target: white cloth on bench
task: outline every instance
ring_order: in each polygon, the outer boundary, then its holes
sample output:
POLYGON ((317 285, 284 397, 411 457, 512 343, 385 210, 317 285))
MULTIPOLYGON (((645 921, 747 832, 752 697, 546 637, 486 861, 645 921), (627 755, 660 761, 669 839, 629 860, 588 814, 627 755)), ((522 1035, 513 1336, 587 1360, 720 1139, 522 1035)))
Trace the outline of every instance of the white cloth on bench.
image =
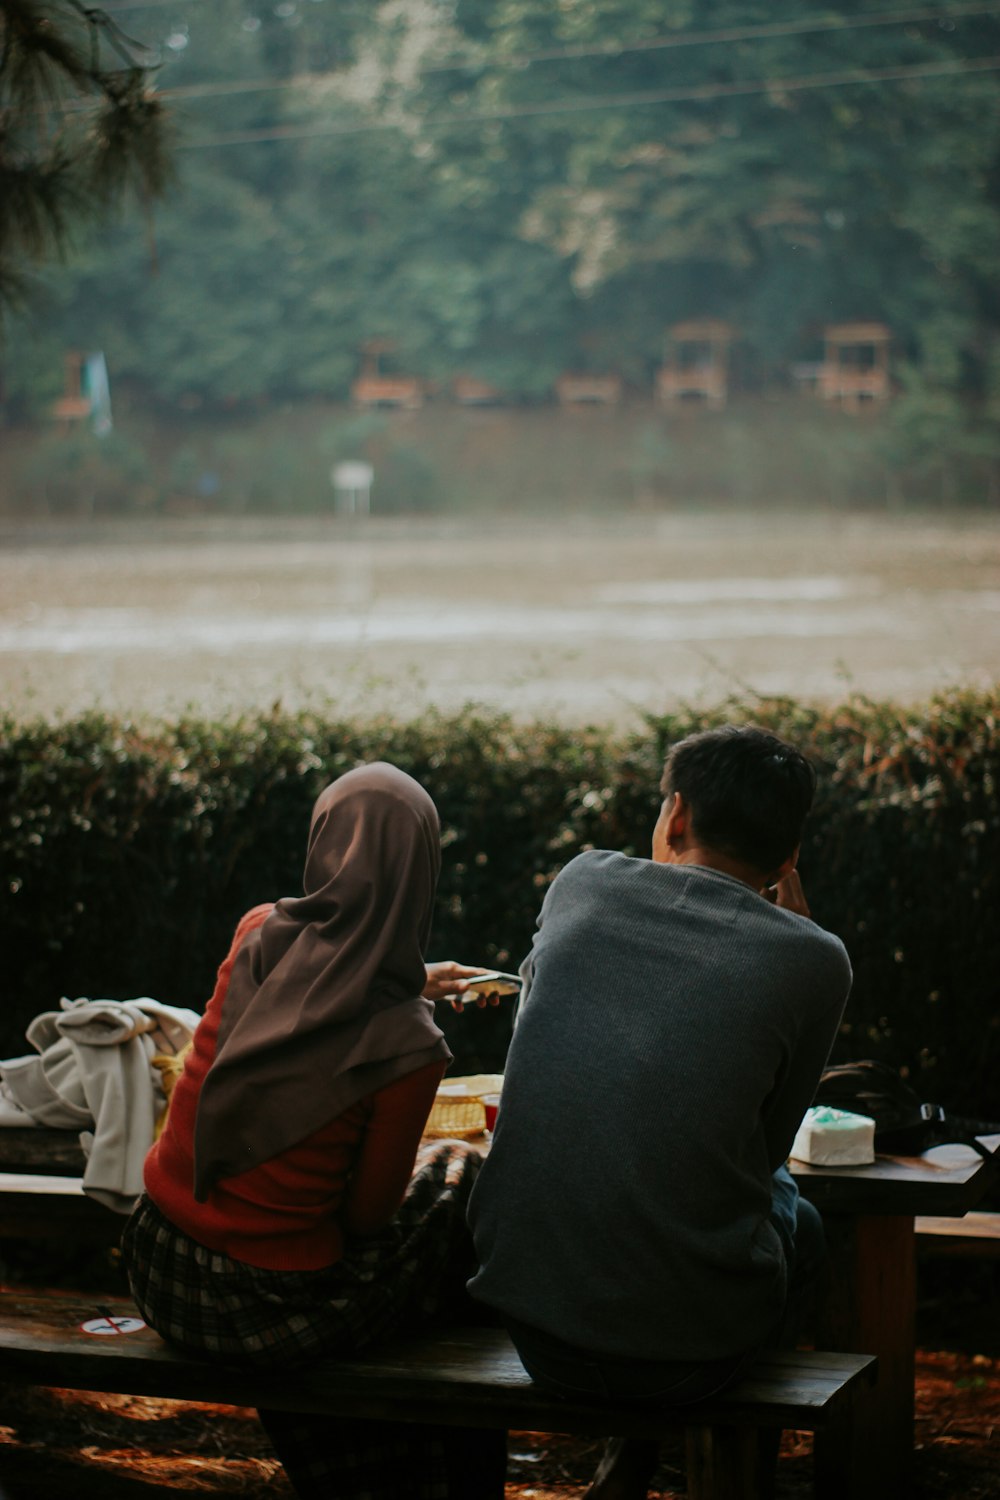
POLYGON ((7 1104, 0 1116, 0 1124, 35 1125, 76 1130, 86 1157, 83 1191, 119 1213, 129 1213, 142 1188, 142 1168, 165 1099, 159 1073, 150 1060, 156 1055, 175 1055, 189 1042, 200 1019, 198 1013, 143 997, 132 1001, 62 999, 60 1010, 39 1015, 30 1024, 25 1035, 35 1052, 0 1062, 0 1078, 7 1104))

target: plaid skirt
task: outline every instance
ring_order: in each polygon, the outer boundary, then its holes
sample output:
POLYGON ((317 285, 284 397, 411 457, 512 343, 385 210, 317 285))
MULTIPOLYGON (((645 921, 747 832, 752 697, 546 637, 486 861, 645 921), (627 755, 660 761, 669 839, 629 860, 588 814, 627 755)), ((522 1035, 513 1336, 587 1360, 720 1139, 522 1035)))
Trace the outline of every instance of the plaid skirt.
MULTIPOLYGON (((390 1333, 460 1318, 471 1308, 464 1286, 473 1269, 473 1251, 464 1216, 481 1157, 462 1143, 444 1140, 421 1147, 404 1201, 391 1223, 376 1236, 354 1243, 336 1265, 316 1272, 278 1271, 254 1267, 207 1248, 180 1232, 147 1197, 140 1200, 123 1233, 122 1252, 133 1296, 145 1320, 169 1342, 190 1353, 242 1368, 280 1369, 327 1357, 351 1357, 390 1333)), ((326 1417, 261 1411, 260 1417, 301 1500, 486 1500, 503 1497, 503 1434, 376 1422, 339 1422, 326 1417)))

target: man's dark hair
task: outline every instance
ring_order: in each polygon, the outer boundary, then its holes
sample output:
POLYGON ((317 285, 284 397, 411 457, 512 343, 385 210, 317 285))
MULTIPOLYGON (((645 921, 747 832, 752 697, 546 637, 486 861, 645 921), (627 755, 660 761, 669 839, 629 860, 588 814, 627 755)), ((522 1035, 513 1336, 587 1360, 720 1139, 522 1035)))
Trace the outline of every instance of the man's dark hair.
POLYGON ((661 784, 663 796, 679 793, 688 807, 695 836, 707 847, 745 863, 764 874, 777 870, 800 843, 804 822, 813 800, 817 775, 802 753, 776 736, 759 728, 729 726, 693 734, 675 744, 668 754, 661 784))

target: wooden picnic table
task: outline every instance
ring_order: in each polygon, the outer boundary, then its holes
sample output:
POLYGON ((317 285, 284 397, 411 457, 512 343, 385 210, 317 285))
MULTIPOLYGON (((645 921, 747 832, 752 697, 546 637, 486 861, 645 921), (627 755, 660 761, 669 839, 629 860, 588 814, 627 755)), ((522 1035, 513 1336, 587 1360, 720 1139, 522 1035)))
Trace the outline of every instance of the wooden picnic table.
MULTIPOLYGON (((817 1500, 903 1500, 909 1490, 914 1448, 915 1337, 916 1280, 915 1217, 963 1217, 1000 1178, 1000 1161, 987 1161, 969 1147, 938 1147, 918 1158, 878 1157, 872 1166, 841 1168, 789 1163, 801 1192, 822 1211, 831 1253, 829 1285, 820 1300, 817 1348, 878 1356, 878 1384, 858 1405, 850 1428, 833 1422, 816 1436, 817 1500)), ((5 1189, 8 1233, 21 1231, 48 1199, 44 1177, 82 1173, 84 1160, 75 1132, 0 1128, 0 1171, 39 1174, 5 1189)), ((117 1216, 92 1204, 76 1204, 77 1214, 84 1206, 117 1230, 117 1216)), ((490 1146, 485 1135, 469 1142, 485 1152, 490 1146)), ((1000 1148, 1000 1136, 983 1138, 990 1150, 1000 1148)), ((63 1181, 58 1191, 80 1193, 79 1188, 63 1181)))
MULTIPOLYGON (((824 1349, 871 1353, 878 1357, 877 1385, 858 1406, 851 1430, 839 1430, 836 1420, 816 1438, 817 1500, 903 1500, 911 1489, 914 1445, 916 1266, 915 1223, 916 1216, 961 1217, 974 1207, 1000 1178, 1000 1159, 988 1161, 968 1146, 939 1146, 914 1159, 880 1156, 869 1167, 815 1167, 792 1160, 789 1165, 801 1191, 822 1212, 831 1254, 829 1284, 819 1306, 816 1344, 824 1349)), ((991 1151, 1000 1149, 1000 1135, 982 1138, 991 1151)))

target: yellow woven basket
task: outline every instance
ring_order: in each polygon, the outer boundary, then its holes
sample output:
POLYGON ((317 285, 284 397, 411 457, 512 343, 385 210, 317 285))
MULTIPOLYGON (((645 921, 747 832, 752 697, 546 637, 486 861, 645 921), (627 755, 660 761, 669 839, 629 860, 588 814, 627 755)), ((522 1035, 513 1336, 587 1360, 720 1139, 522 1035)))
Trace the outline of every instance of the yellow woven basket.
POLYGON ((484 1096, 500 1093, 503 1082, 503 1074, 497 1075, 475 1075, 447 1080, 439 1089, 424 1130, 425 1137, 468 1139, 482 1134, 485 1129, 485 1115, 484 1096))

